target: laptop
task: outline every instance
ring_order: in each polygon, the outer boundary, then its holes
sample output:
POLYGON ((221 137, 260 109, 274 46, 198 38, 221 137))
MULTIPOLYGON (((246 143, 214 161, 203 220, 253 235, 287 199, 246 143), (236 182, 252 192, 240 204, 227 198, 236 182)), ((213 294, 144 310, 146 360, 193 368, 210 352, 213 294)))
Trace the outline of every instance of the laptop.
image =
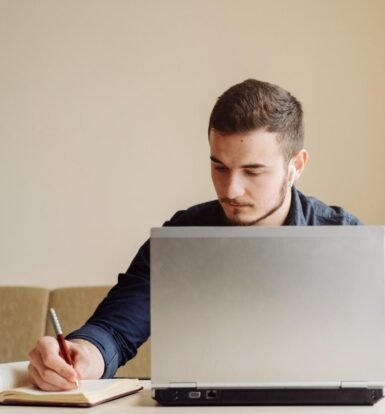
POLYGON ((385 226, 319 226, 307 227, 283 226, 277 227, 177 227, 152 228, 151 233, 151 368, 152 396, 162 405, 254 405, 373 404, 382 398, 385 384, 385 226))

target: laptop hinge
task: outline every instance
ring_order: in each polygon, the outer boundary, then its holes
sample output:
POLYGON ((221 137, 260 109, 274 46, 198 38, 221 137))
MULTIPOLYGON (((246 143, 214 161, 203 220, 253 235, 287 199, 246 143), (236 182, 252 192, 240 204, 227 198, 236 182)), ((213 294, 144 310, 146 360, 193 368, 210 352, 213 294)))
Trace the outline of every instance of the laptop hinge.
POLYGON ((196 389, 197 387, 197 383, 195 382, 174 382, 176 383, 170 382, 169 384, 169 388, 192 388, 196 389))
POLYGON ((341 381, 341 388, 368 388, 368 382, 366 381, 341 381))

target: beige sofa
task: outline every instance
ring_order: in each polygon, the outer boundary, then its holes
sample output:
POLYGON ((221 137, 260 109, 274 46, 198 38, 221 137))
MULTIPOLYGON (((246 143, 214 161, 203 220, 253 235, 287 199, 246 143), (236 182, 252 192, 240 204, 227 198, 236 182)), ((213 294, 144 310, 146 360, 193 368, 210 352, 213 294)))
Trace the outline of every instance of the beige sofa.
MULTIPOLYGON (((64 288, 51 290, 44 288, 32 287, 0 286, 0 363, 26 360, 29 351, 34 345, 39 337, 45 335, 53 335, 53 329, 47 317, 48 307, 54 307, 60 320, 64 334, 68 333, 82 325, 93 312, 97 305, 105 296, 111 286, 95 286, 64 288)), ((137 356, 118 370, 116 376, 128 376, 142 378, 150 378, 150 341, 146 341, 139 350, 137 356)))

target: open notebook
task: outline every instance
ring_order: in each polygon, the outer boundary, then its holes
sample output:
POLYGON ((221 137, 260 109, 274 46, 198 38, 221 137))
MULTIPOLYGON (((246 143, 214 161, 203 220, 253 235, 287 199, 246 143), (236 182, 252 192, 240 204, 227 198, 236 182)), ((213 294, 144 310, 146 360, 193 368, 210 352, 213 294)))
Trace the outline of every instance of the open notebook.
POLYGON ((5 390, 0 390, 0 404, 35 405, 72 406, 90 407, 98 404, 138 392, 142 389, 141 385, 137 379, 102 379, 100 380, 86 380, 80 381, 80 388, 76 390, 55 392, 40 391, 31 385, 5 390))
POLYGON ((80 388, 69 391, 54 392, 40 391, 33 386, 27 383, 26 364, 14 363, 0 365, 0 404, 25 405, 77 406, 80 407, 88 407, 138 392, 143 388, 137 379, 126 379, 122 378, 116 379, 86 380, 80 381, 80 388))

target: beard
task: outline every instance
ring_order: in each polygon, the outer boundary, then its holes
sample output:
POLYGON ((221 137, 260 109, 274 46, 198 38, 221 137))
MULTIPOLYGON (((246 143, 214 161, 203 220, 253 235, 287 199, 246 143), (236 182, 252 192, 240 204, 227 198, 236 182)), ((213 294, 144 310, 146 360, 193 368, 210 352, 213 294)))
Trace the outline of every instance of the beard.
MULTIPOLYGON (((259 217, 255 219, 251 220, 244 220, 236 214, 233 218, 228 218, 224 210, 226 218, 227 224, 234 226, 252 226, 256 225, 265 219, 273 214, 283 206, 288 190, 287 179, 285 178, 281 184, 277 200, 273 207, 259 217)), ((221 199, 220 202, 229 202, 229 199, 221 199)), ((222 208, 224 211, 223 205, 222 208)))

